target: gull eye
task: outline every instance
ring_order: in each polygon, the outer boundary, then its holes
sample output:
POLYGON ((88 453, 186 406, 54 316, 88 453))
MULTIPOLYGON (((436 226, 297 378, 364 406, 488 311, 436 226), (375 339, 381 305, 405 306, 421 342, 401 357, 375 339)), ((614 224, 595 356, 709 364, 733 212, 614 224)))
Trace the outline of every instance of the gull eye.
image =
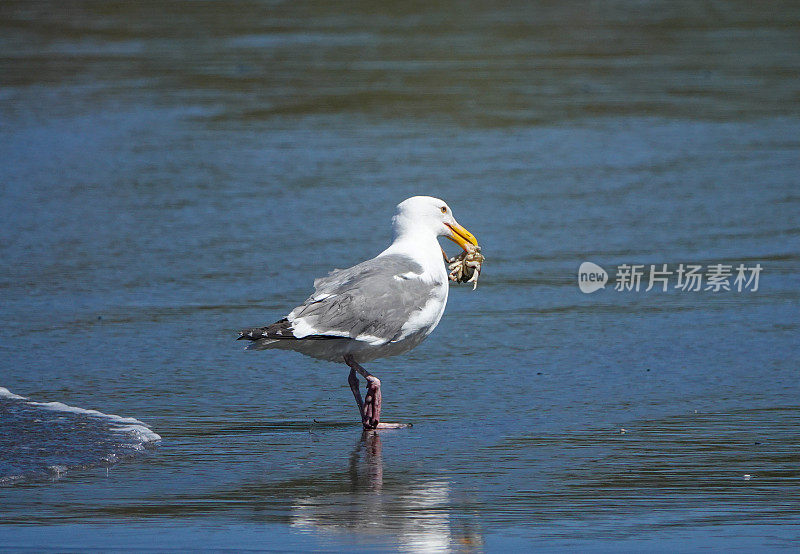
POLYGON ((442 206, 441 208, 441 212, 443 213, 447 213, 447 208, 446 206, 442 206))

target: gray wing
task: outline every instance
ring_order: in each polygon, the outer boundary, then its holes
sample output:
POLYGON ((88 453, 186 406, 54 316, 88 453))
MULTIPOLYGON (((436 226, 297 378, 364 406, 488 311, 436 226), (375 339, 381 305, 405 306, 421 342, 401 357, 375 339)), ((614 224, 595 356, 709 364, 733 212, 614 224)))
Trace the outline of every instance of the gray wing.
POLYGON ((369 260, 348 269, 332 271, 327 277, 314 280, 315 293, 300 306, 294 309, 288 316, 295 334, 309 337, 314 335, 337 336, 354 338, 368 336, 372 340, 381 339, 388 342, 400 335, 403 326, 413 313, 421 309, 434 294, 436 285, 419 279, 424 269, 411 258, 400 255, 389 255, 369 260))

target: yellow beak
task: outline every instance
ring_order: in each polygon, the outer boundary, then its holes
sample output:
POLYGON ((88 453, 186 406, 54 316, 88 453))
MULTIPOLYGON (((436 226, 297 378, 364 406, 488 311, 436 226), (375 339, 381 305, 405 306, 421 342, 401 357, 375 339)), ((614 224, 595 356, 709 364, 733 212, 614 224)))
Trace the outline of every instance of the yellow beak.
POLYGON ((478 245, 477 239, 465 228, 457 223, 451 224, 444 223, 450 229, 451 233, 446 237, 448 238, 463 248, 461 249, 467 250, 466 245, 469 244, 476 246, 478 245))

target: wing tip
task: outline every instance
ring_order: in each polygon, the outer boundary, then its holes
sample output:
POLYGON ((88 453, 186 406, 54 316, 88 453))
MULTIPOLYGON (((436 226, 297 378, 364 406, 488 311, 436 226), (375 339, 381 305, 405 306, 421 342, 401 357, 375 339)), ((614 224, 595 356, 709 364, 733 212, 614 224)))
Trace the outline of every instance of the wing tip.
POLYGON ((234 340, 242 340, 257 341, 265 339, 277 339, 296 338, 293 334, 291 325, 286 318, 284 318, 268 326, 256 328, 250 328, 239 331, 239 336, 234 340))

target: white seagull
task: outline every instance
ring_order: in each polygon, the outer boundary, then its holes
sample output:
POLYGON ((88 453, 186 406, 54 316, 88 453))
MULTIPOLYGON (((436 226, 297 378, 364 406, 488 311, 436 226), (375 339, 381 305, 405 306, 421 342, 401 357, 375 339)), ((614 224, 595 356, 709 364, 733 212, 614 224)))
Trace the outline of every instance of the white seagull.
POLYGON ((468 244, 477 246, 477 239, 456 221, 448 205, 442 200, 427 196, 415 196, 400 203, 392 220, 394 235, 391 245, 375 257, 347 269, 333 271, 327 276, 314 280, 315 292, 301 305, 295 308, 284 318, 270 325, 242 330, 238 338, 252 341, 247 350, 260 350, 277 348, 294 350, 311 357, 332 361, 342 361, 350 367, 349 384, 359 408, 364 429, 376 429, 380 422, 381 400, 380 381, 360 365, 371 360, 405 353, 420 344, 436 327, 444 312, 449 290, 448 274, 437 238, 444 235, 466 250, 468 244), (362 402, 356 371, 368 381, 366 395, 362 402))

